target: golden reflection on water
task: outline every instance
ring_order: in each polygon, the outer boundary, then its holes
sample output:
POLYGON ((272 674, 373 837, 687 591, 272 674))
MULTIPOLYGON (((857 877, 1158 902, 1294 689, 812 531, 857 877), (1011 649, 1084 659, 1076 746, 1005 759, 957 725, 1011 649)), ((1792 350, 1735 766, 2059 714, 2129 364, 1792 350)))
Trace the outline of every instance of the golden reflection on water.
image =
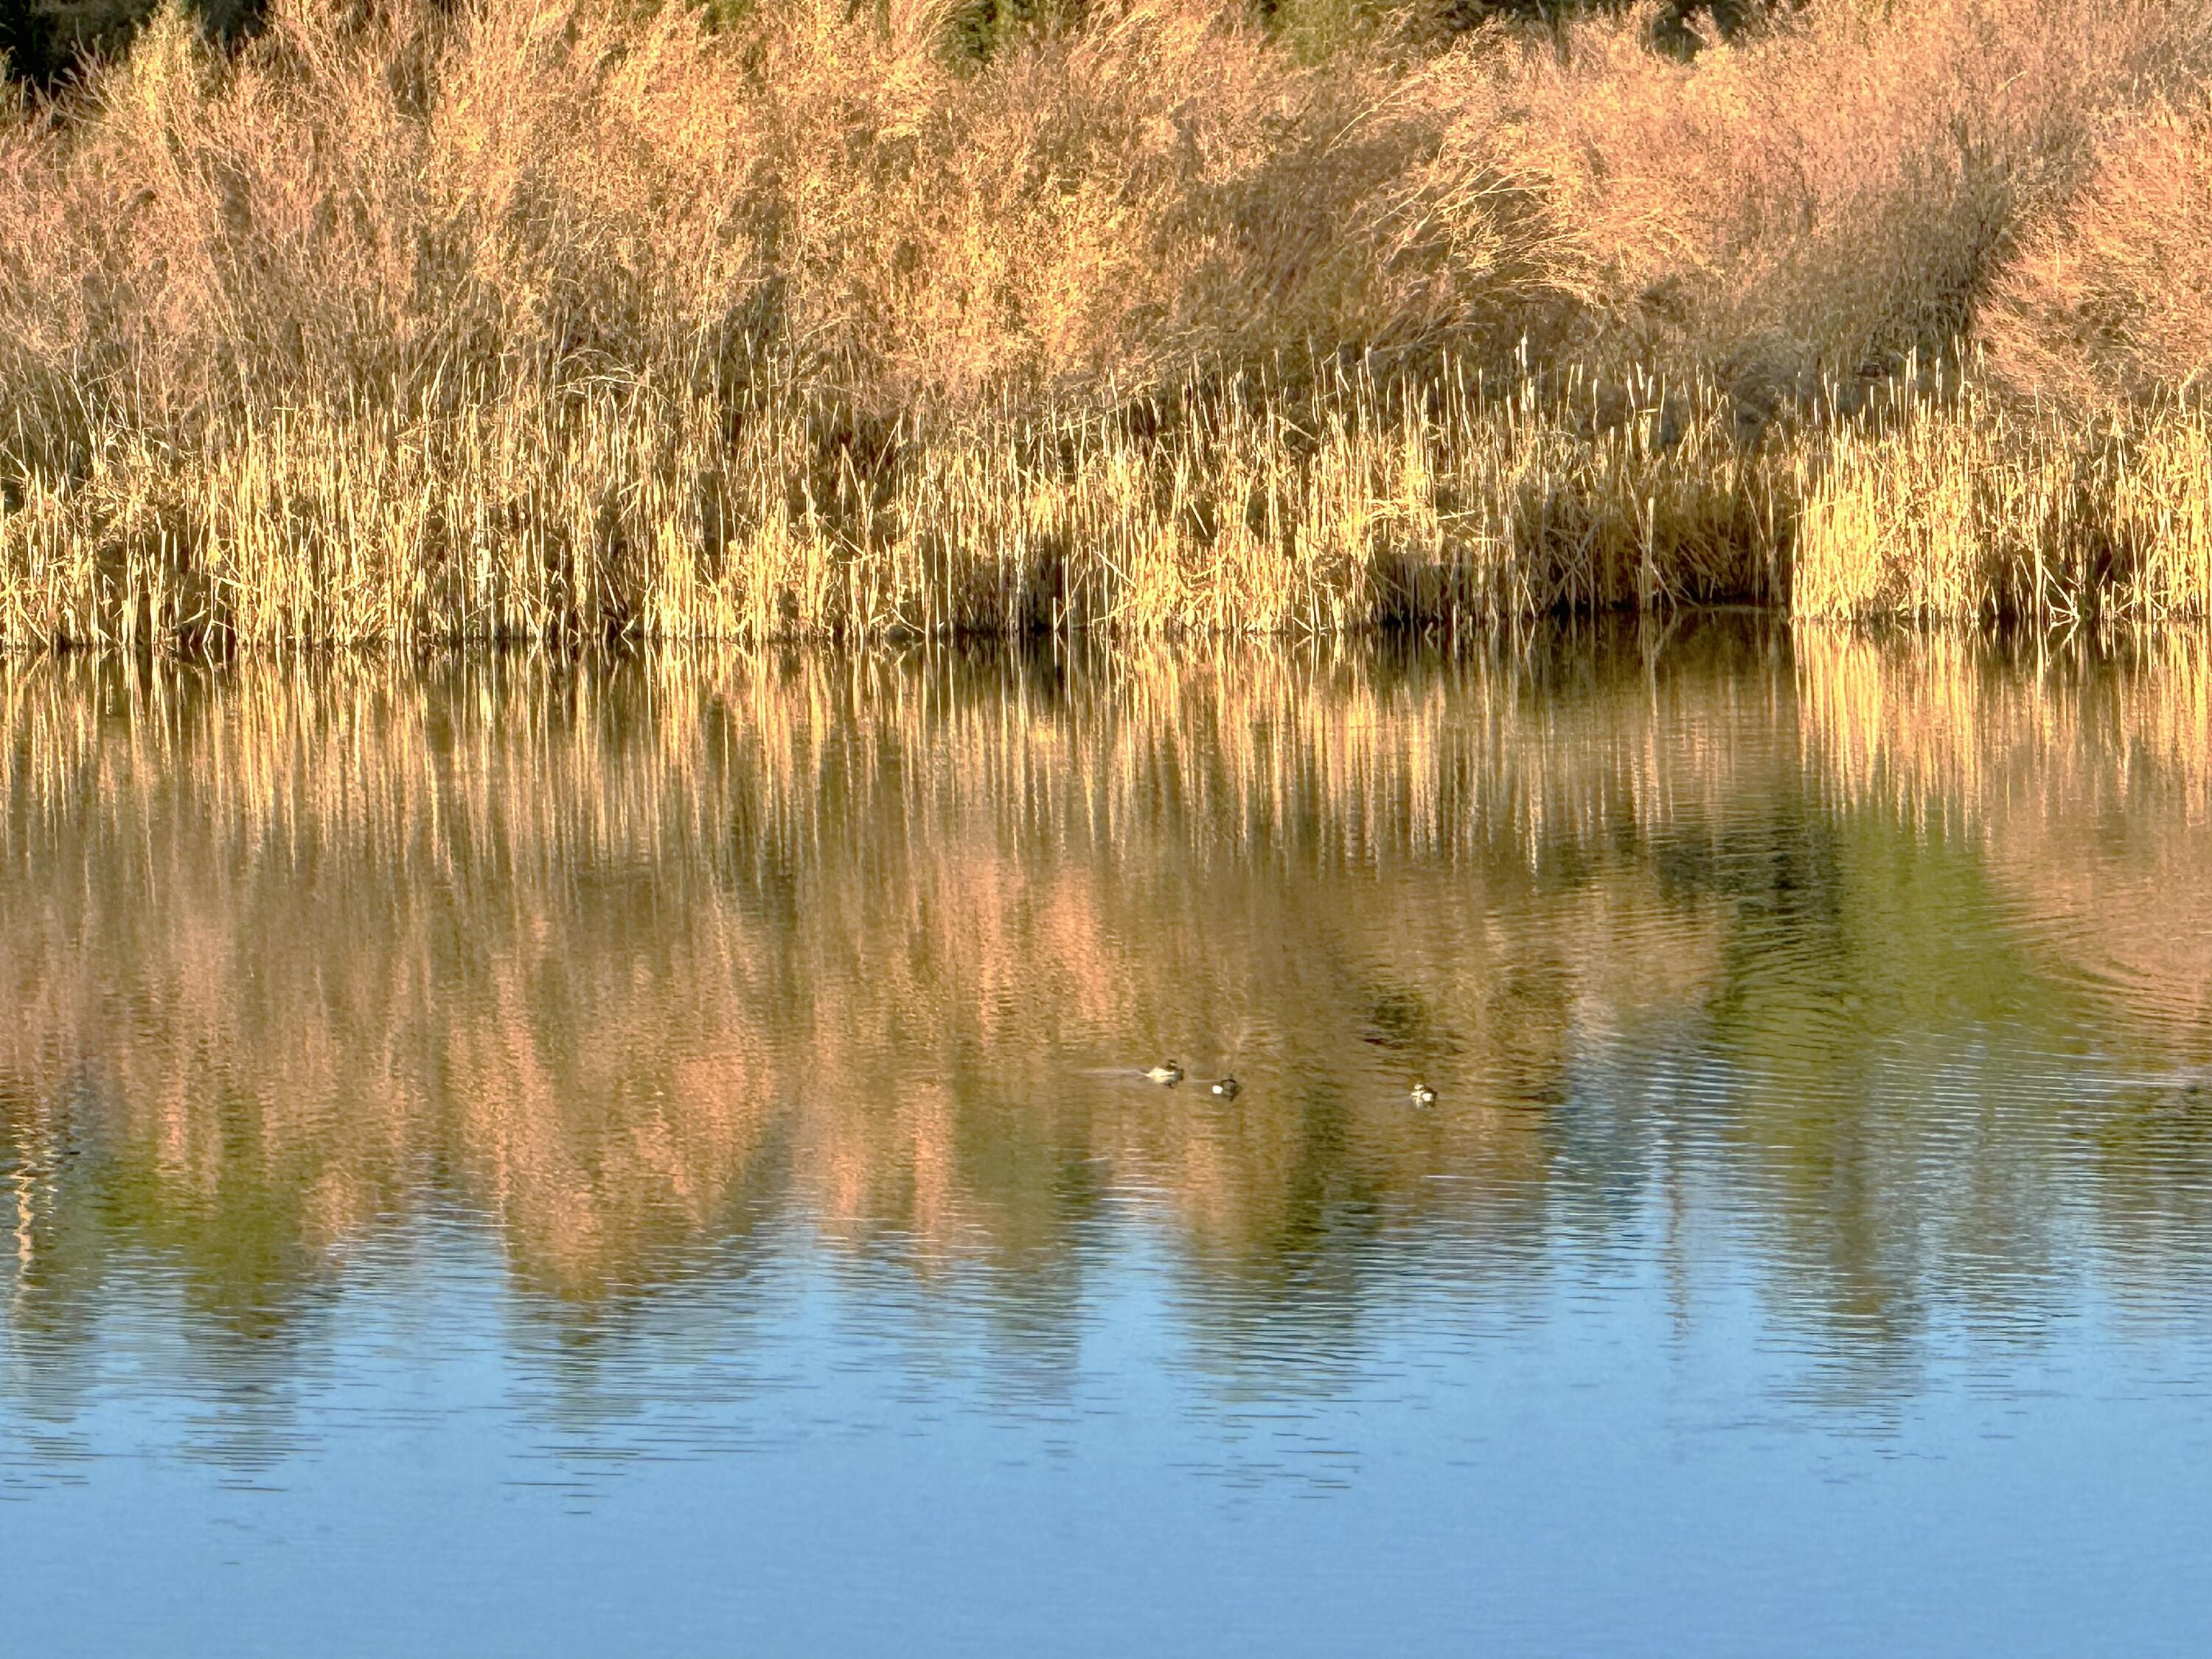
POLYGON ((246 1336, 275 1331, 358 1244, 447 1203, 491 1217, 512 1276, 572 1316, 684 1274, 701 1252, 795 1218, 820 1250, 894 1255, 921 1284, 977 1263, 1047 1302, 1114 1204, 1146 1207, 1227 1322, 1355 1309, 1438 1237, 1509 1285, 1557 1244, 1662 1227, 1666 1260, 1689 1276, 1724 1225, 1747 1230, 1791 1305, 1878 1365, 1946 1304, 2000 1322, 2087 1261, 2126 1290, 2181 1269, 2212 1233, 2212 1108, 2190 1069, 2212 1060, 2212 676, 2193 637, 2042 650, 1958 640, 1877 641, 1720 619, 1459 650, 1212 645, 1086 655, 684 653, 575 667, 521 656, 429 665, 346 659, 194 668, 55 658, 0 669, 0 1165, 8 1170, 14 1249, 0 1272, 17 1322, 82 1317, 118 1260, 147 1251, 175 1263, 205 1315, 246 1336), (1161 1091, 1127 1073, 1172 1054, 1194 1080, 1161 1091), (1200 1085, 1232 1069, 1246 1088, 1225 1103, 1200 1085), (1405 1098, 1416 1074, 1443 1091, 1426 1112, 1405 1098))

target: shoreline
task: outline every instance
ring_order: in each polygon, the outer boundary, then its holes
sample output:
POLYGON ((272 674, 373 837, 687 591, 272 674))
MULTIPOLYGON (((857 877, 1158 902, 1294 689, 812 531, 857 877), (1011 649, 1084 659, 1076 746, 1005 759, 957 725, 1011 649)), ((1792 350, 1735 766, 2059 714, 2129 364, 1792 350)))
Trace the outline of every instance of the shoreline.
POLYGON ((1725 400, 1632 412, 1605 428, 1579 411, 1471 406, 1444 387, 1439 416, 1409 398, 1394 413, 1358 384, 1326 397, 1252 407, 1232 396, 1139 440, 1115 416, 906 443, 866 472, 796 419, 750 421, 726 444, 704 422, 592 406, 530 427, 494 411, 460 416, 439 436, 282 416, 209 462, 146 455, 99 465, 82 483, 27 493, 0 521, 0 646, 186 650, 534 643, 562 648, 700 641, 878 642, 1093 634, 1118 638, 1247 634, 1322 636, 1395 629, 1487 632, 1562 616, 1747 604, 1792 620, 2059 627, 2200 621, 2212 615, 2212 417, 2175 410, 2123 433, 2017 424, 1971 399, 1741 441, 1725 400))
POLYGON ((0 94, 0 646, 182 650, 678 641, 1495 629, 1563 613, 1755 600, 1793 617, 2065 625, 2212 618, 2212 16, 2179 0, 1934 0, 1903 15, 1817 0, 1681 62, 1653 51, 1635 18, 1609 14, 1440 41, 1370 30, 1316 54, 1236 9, 1168 0, 1013 28, 980 57, 957 52, 950 14, 860 15, 830 0, 768 0, 714 27, 679 7, 293 3, 228 52, 165 13, 116 61, 48 99, 0 94))

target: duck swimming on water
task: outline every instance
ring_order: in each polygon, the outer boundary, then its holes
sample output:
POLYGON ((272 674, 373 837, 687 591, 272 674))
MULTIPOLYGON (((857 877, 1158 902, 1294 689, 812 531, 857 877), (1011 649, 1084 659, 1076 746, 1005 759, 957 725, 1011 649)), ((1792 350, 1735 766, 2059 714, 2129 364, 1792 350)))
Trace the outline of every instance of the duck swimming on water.
POLYGON ((1225 1098, 1233 1098, 1240 1091, 1241 1085, 1234 1077, 1226 1075, 1212 1085, 1211 1091, 1213 1095, 1225 1098))
POLYGON ((1409 1091, 1410 1097, 1416 1105, 1425 1106, 1433 1104, 1437 1097, 1436 1090, 1422 1080, 1416 1079, 1413 1084, 1409 1091))
POLYGON ((1182 1080, 1184 1073, 1178 1063, 1170 1060, 1149 1067, 1143 1074, 1149 1080, 1163 1085, 1172 1085, 1182 1080))

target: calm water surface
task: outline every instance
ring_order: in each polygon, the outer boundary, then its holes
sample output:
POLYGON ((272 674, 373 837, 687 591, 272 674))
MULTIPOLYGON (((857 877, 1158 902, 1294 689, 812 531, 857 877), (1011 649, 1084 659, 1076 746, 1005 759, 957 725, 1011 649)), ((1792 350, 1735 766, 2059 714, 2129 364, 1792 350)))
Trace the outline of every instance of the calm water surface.
POLYGON ((0 1561, 9 1651, 26 1654, 1021 1655, 2189 1654, 2212 1625, 2212 653, 2191 637, 2047 648, 1800 635, 1722 620, 1460 650, 1230 647, 1063 656, 692 654, 573 669, 523 659, 167 669, 67 659, 0 667, 0 1561), (1171 1056, 1192 1080, 1161 1089, 1135 1073, 1171 1056))

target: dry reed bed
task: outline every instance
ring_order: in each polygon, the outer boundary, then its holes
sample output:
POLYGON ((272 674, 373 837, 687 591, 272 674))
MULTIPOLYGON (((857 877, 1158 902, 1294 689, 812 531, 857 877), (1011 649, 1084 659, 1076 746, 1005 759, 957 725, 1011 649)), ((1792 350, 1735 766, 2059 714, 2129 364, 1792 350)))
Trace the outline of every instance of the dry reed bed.
POLYGON ((2185 280, 2212 240, 2203 111, 2212 20, 2181 0, 1934 0, 1900 16, 1852 0, 1820 0, 1789 27, 1682 66, 1644 50, 1635 19, 1587 21, 1544 45, 1496 31, 1439 52, 1389 34, 1304 63, 1233 11, 1147 0, 1012 41, 981 67, 946 53, 941 7, 773 0, 715 35, 677 8, 294 0, 235 61, 212 58, 172 19, 58 109, 0 109, 0 641, 163 646, 984 633, 1050 629, 1329 631, 1399 620, 1488 625, 1551 610, 1748 597, 1820 615, 2197 614, 2212 587, 2198 384, 2211 308, 2185 280))
POLYGON ((1779 568, 1772 471, 1730 441, 1724 411, 1663 434, 1656 420, 1594 434, 1535 407, 1474 410, 1473 389, 1442 381, 1432 401, 1386 398, 1366 375, 1350 374, 1316 393, 1233 386, 1133 414, 1048 416, 934 437, 892 429, 866 470, 842 447, 826 461, 802 399, 752 392, 732 411, 701 398, 671 405, 639 391, 579 393, 550 408, 494 404, 413 429, 286 413, 212 455, 105 457, 66 489, 32 486, 6 525, 14 582, 0 591, 0 636, 52 644, 421 644, 489 641, 994 635, 1073 629, 1332 633, 1385 621, 1459 620, 1482 626, 1559 610, 1775 595, 1779 568))

